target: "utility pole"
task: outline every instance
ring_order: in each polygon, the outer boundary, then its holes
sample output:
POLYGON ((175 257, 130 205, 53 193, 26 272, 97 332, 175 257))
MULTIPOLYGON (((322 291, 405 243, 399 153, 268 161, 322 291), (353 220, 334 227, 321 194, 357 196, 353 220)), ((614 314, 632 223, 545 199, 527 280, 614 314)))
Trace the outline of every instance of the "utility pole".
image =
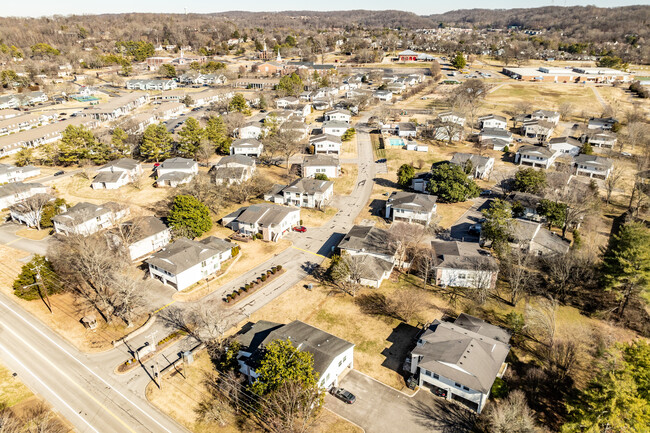
POLYGON ((146 336, 146 338, 150 338, 151 339, 152 347, 154 348, 154 352, 156 350, 156 346, 157 346, 155 339, 156 334, 157 336, 158 331, 153 331, 152 333, 146 336))
POLYGON ((48 291, 44 284, 42 280, 41 273, 41 266, 40 264, 31 269, 36 272, 36 283, 39 288, 39 290, 41 297, 45 296, 46 301, 46 305, 51 314, 53 314, 51 303, 49 296, 48 291))

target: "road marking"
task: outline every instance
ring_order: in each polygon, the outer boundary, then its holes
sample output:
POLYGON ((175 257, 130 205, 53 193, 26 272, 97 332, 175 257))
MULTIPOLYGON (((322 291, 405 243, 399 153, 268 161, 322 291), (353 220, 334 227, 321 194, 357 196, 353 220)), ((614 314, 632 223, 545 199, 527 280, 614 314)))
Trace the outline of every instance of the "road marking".
POLYGON ((53 344, 85 369, 130 404, 165 431, 169 433, 173 433, 165 427, 151 415, 143 410, 140 406, 129 399, 121 392, 108 383, 108 382, 96 373, 86 365, 70 353, 42 331, 29 321, 12 309, 4 302, 0 299, 0 305, 2 305, 10 311, 38 333, 53 344))
POLYGON ((170 306, 176 302, 178 301, 174 300, 172 301, 158 309, 153 312, 154 315, 161 311, 170 306))
POLYGON ((10 241, 4 244, 5 245, 7 246, 12 244, 20 240, 22 238, 18 237, 17 238, 10 241))
POLYGON ((55 392, 37 376, 27 367, 19 360, 6 348, 0 343, 0 350, 5 353, 10 357, 31 375, 35 379, 51 393, 68 409, 77 416, 91 429, 95 432, 99 433, 97 429, 96 429, 83 417, 55 392))
POLYGON ((315 253, 311 251, 297 247, 292 245, 292 248, 296 249, 300 251, 315 255, 322 258, 327 258, 327 257, 317 253, 315 253))
MULTIPOLYGON (((29 348, 34 352, 53 368, 85 394, 106 412, 121 424, 129 431, 133 433, 137 432, 128 426, 124 421, 105 406, 83 387, 55 365, 54 363, 47 358, 39 351, 31 345, 23 340, 22 344, 29 348)), ((5 324, 3 328, 8 331, 21 341, 23 339, 11 328, 5 324)))

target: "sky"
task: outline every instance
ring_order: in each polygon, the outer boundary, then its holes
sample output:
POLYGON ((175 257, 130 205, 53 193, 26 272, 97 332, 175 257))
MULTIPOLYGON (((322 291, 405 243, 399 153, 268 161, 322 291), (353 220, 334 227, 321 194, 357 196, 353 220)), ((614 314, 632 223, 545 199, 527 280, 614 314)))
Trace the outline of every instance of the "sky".
POLYGON ((422 15, 440 13, 455 9, 487 8, 502 9, 525 7, 592 5, 603 7, 609 7, 639 4, 647 4, 649 0, 595 0, 585 1, 563 0, 530 0, 526 2, 507 0, 458 0, 451 2, 436 0, 402 0, 398 2, 391 0, 334 0, 302 3, 292 0, 246 0, 234 2, 208 0, 113 0, 109 1, 77 0, 28 0, 24 1, 6 1, 0 10, 0 16, 47 16, 56 15, 140 12, 183 13, 186 7, 188 12, 199 13, 222 12, 232 10, 259 11, 306 10, 333 10, 370 9, 374 10, 397 9, 413 12, 422 15))

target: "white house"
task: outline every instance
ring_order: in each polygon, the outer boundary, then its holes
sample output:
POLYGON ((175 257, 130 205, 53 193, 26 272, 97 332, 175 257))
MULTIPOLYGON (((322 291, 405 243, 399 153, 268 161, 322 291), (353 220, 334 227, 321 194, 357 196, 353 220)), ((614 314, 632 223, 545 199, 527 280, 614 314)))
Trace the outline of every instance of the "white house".
POLYGON ((495 259, 484 254, 476 242, 465 242, 433 240, 431 244, 435 257, 434 277, 436 285, 442 287, 459 287, 479 289, 495 288, 498 272, 498 265, 495 259))
POLYGON ((617 122, 617 120, 613 118, 609 117, 610 118, 591 118, 588 122, 587 128, 591 130, 595 130, 610 131, 617 122))
POLYGON ((264 195, 264 199, 279 204, 286 204, 292 206, 310 208, 323 209, 331 199, 333 195, 333 182, 309 178, 299 178, 288 185, 274 185, 268 193, 264 195))
POLYGON ((465 126, 466 119, 462 114, 452 111, 446 111, 438 114, 438 118, 441 122, 446 123, 448 122, 458 124, 456 125, 465 126))
MULTIPOLYGON (((38 227, 42 217, 42 205, 54 201, 55 197, 47 193, 42 194, 36 194, 9 207, 11 220, 18 223, 24 224, 29 227, 38 227)), ((60 211, 65 211, 65 205, 63 205, 60 211)))
POLYGON ((195 160, 177 157, 175 158, 166 159, 162 164, 157 167, 157 173, 156 186, 163 186, 176 187, 179 185, 190 182, 193 177, 198 173, 198 164, 195 160))
POLYGON ((617 139, 616 134, 609 131, 593 130, 582 136, 581 139, 583 142, 587 142, 593 146, 604 148, 608 148, 612 149, 616 145, 617 139))
POLYGON ((527 165, 536 168, 536 167, 547 169, 553 164, 557 156, 557 154, 548 148, 534 145, 522 145, 517 151, 515 158, 515 163, 522 165, 527 165))
POLYGON ((0 210, 8 208, 11 206, 21 202, 35 195, 47 193, 49 188, 43 185, 36 183, 30 183, 15 182, 2 185, 0 185, 0 210))
POLYGON ((479 179, 489 179, 494 166, 494 157, 488 157, 467 153, 459 153, 454 154, 449 164, 461 166, 465 171, 471 166, 471 171, 469 174, 473 177, 479 179))
POLYGON ((483 128, 479 134, 479 141, 482 142, 488 140, 501 140, 507 142, 508 144, 512 142, 512 133, 504 129, 492 128, 483 128))
POLYGON ((560 113, 554 111, 544 110, 536 110, 531 113, 528 117, 534 120, 540 120, 548 122, 554 125, 558 124, 560 120, 560 113))
POLYGON ((352 114, 348 110, 336 109, 334 110, 326 111, 323 118, 327 121, 335 121, 344 122, 349 124, 352 116, 352 114))
POLYGON ((574 160, 575 173, 578 175, 588 176, 591 178, 607 179, 613 169, 613 164, 610 159, 596 155, 588 155, 583 154, 575 156, 574 160))
POLYGON ((111 230, 110 235, 114 242, 118 244, 124 241, 127 243, 129 255, 132 261, 137 261, 166 246, 171 240, 171 229, 164 224, 160 219, 152 216, 148 216, 130 220, 119 224, 119 228, 111 230))
POLYGON ((157 279, 179 291, 184 290, 203 279, 207 279, 221 269, 221 264, 233 256, 233 248, 236 244, 211 236, 200 241, 196 241, 185 238, 181 238, 159 251, 153 254, 145 260, 148 265, 151 278, 157 279))
POLYGON ((535 138, 541 142, 546 141, 552 134, 554 130, 555 126, 553 123, 543 120, 536 120, 530 120, 524 121, 521 128, 522 134, 529 138, 535 138))
POLYGON ((126 81, 126 88, 130 90, 156 90, 160 91, 167 90, 172 90, 177 88, 177 82, 173 80, 169 79, 134 79, 126 81))
POLYGON ((118 189, 123 186, 131 182, 131 180, 128 175, 126 171, 117 171, 113 172, 107 171, 99 172, 92 181, 90 186, 94 189, 118 189))
POLYGON ((259 158, 263 150, 263 144, 259 140, 252 138, 247 139, 238 139, 232 142, 230 146, 230 155, 242 155, 251 157, 255 157, 259 158))
POLYGON ((322 134, 310 137, 310 143, 314 149, 314 154, 337 154, 337 155, 341 153, 342 141, 340 137, 336 135, 322 134))
POLYGON ((18 167, 6 164, 0 164, 0 184, 10 183, 15 182, 21 182, 31 177, 39 176, 41 172, 39 168, 30 165, 22 167, 18 167))
POLYGON ((393 191, 387 200, 385 207, 385 218, 390 219, 394 222, 397 221, 402 221, 410 223, 418 223, 427 226, 431 223, 431 220, 436 213, 437 207, 437 197, 425 194, 414 193, 401 191, 393 191))
POLYGON ((299 225, 300 221, 300 209, 292 207, 268 203, 259 203, 238 209, 238 210, 222 218, 222 224, 227 227, 245 236, 253 236, 260 233, 264 240, 277 242, 293 227, 299 225))
POLYGON ((171 101, 167 101, 169 102, 164 102, 156 106, 152 111, 156 118, 161 121, 170 119, 178 116, 182 114, 189 109, 184 104, 179 102, 171 101))
POLYGON ((216 184, 231 184, 244 182, 252 177, 256 169, 255 160, 251 157, 239 154, 222 157, 210 170, 209 174, 213 176, 216 184))
POLYGON ((327 121, 322 124, 321 132, 326 135, 331 135, 341 137, 351 126, 347 123, 339 121, 327 121))
POLYGON ((255 372, 255 360, 260 359, 266 346, 277 340, 288 341, 300 351, 307 352, 312 355, 314 372, 317 373, 319 386, 325 390, 338 385, 338 379, 345 371, 353 368, 354 344, 300 321, 296 320, 285 325, 267 321, 260 321, 248 324, 234 337, 241 347, 237 356, 241 373, 245 375, 252 384, 259 375, 255 372))
POLYGON ((548 145, 549 149, 555 153, 560 154, 567 154, 572 156, 576 156, 579 154, 582 147, 582 143, 578 140, 571 137, 558 137, 550 139, 548 145))
POLYGON ((300 102, 300 100, 296 97, 290 96, 286 96, 288 97, 281 97, 277 99, 276 100, 276 108, 283 109, 284 109, 297 106, 300 102))
POLYGON ((55 233, 68 235, 75 234, 86 236, 111 227, 117 222, 130 214, 130 209, 126 206, 113 202, 108 202, 101 205, 96 205, 85 202, 80 202, 63 213, 56 216, 53 219, 55 233))
POLYGON ((408 138, 414 138, 417 133, 417 129, 416 125, 412 122, 401 122, 397 125, 396 132, 399 137, 408 138))
POLYGON ((260 122, 252 121, 254 122, 249 122, 242 126, 238 131, 239 138, 244 139, 249 139, 251 138, 256 139, 260 138, 263 134, 262 125, 260 122))
POLYGON ((500 129, 504 130, 507 129, 507 119, 502 116, 491 114, 490 115, 482 116, 478 118, 479 126, 482 129, 500 129))
POLYGON ((481 413, 489 397, 492 386, 497 377, 502 377, 508 367, 505 361, 510 349, 509 342, 510 334, 505 330, 474 317, 462 314, 452 323, 435 320, 419 337, 415 347, 407 358, 407 363, 410 367, 409 371, 417 376, 420 387, 446 391, 446 399, 457 401, 477 413, 481 413))
POLYGON ((339 158, 321 154, 317 154, 315 155, 309 155, 304 157, 301 169, 302 169, 302 177, 313 177, 317 174, 323 174, 330 178, 336 178, 340 176, 341 170, 339 158))
POLYGON ((373 97, 381 101, 389 102, 392 101, 393 97, 393 92, 389 90, 377 90, 373 93, 373 97))
POLYGON ((342 254, 346 254, 350 256, 349 260, 354 261, 359 271, 349 277, 356 279, 358 284, 374 287, 378 288, 384 280, 388 278, 397 262, 397 249, 395 244, 389 241, 391 238, 389 231, 374 227, 355 225, 337 245, 342 254))
POLYGON ((279 132, 289 132, 294 134, 299 140, 303 140, 307 138, 309 134, 309 126, 305 123, 301 121, 289 120, 280 125, 279 132))

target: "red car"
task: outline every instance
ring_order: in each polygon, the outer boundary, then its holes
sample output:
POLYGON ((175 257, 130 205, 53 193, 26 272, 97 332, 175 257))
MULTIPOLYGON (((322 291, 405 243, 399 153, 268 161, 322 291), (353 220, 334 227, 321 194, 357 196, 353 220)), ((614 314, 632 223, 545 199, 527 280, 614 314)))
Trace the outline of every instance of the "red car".
POLYGON ((160 166, 162 164, 158 162, 157 162, 155 163, 154 163, 153 167, 154 169, 160 166))
POLYGON ((302 226, 297 226, 292 229, 295 231, 303 233, 307 231, 306 227, 302 226))

